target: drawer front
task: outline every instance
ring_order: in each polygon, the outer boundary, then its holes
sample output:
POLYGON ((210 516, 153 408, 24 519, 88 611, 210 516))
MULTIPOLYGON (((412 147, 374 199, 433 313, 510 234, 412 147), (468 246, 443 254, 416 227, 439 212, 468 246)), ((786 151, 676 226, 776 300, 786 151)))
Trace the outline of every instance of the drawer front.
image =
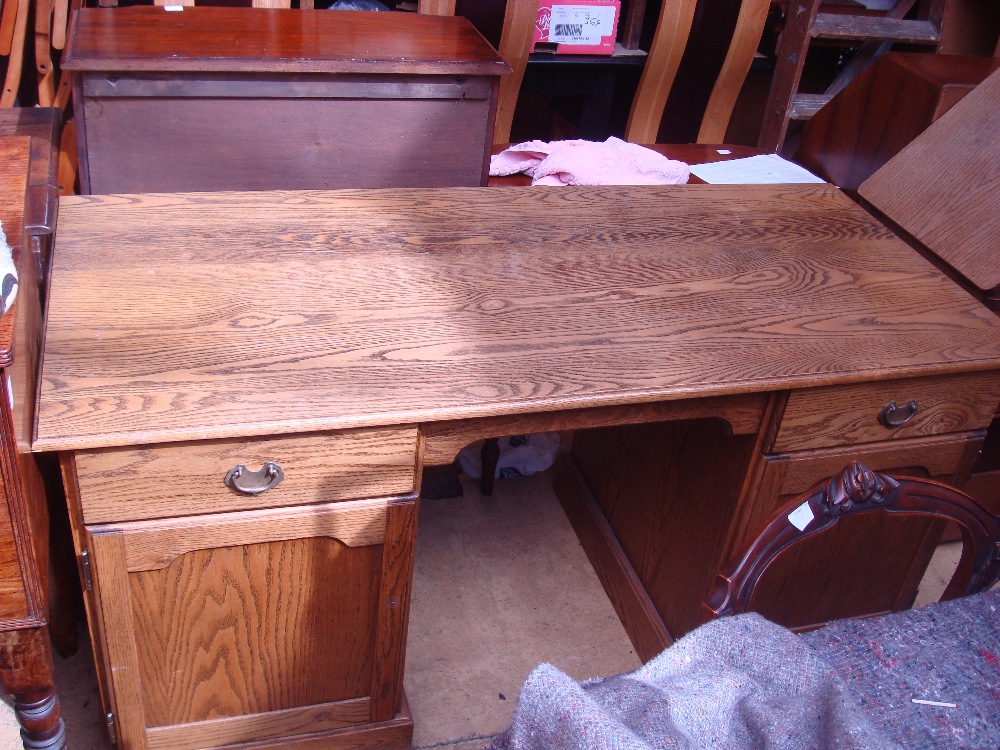
POLYGON ((821 448, 983 429, 988 426, 1000 400, 1000 373, 976 373, 956 376, 913 379, 799 390, 791 393, 773 448, 775 452, 821 448), (879 422, 879 414, 893 402, 898 406, 896 412, 890 415, 890 421, 903 422, 898 426, 887 426, 879 422), (911 401, 917 404, 912 417, 904 422, 911 401))
POLYGON ((76 460, 81 503, 85 524, 161 518, 298 505, 363 498, 405 495, 414 492, 417 439, 416 427, 321 433, 254 440, 226 440, 182 443, 144 448, 117 448, 77 452, 76 460), (240 494, 223 483, 228 471, 242 464, 250 472, 259 471, 267 461, 277 463, 285 476, 280 483, 258 495, 240 494))
POLYGON ((977 431, 937 437, 918 438, 902 441, 889 441, 858 446, 846 446, 765 456, 761 481, 751 502, 746 503, 732 544, 726 554, 733 555, 737 547, 762 528, 769 516, 792 498, 839 474, 856 460, 875 471, 930 478, 961 487, 982 446, 984 433, 977 431))

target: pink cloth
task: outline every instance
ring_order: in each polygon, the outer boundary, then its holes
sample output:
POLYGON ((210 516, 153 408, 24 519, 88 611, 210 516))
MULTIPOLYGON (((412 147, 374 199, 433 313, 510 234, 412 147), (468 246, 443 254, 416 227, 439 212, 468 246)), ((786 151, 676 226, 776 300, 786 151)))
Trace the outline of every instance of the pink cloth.
POLYGON ((573 140, 546 142, 536 140, 515 145, 491 157, 490 176, 507 176, 523 172, 532 177, 532 185, 612 185, 685 184, 689 177, 689 167, 686 163, 669 159, 653 150, 612 137, 603 143, 581 140, 573 140))

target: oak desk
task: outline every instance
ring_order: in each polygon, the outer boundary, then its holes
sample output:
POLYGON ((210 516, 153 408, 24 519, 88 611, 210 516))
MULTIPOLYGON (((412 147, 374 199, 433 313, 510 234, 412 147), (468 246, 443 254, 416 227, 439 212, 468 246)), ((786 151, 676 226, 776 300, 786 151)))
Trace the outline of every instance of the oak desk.
MULTIPOLYGON (((1000 324, 991 313, 830 185, 738 187, 691 185, 659 187, 409 190, 73 197, 61 202, 34 449, 61 451, 79 555, 86 559, 87 603, 104 698, 122 748, 281 747, 285 748, 408 747, 412 731, 401 689, 421 467, 450 462, 462 446, 480 437, 575 428, 574 454, 558 478, 559 492, 641 656, 648 657, 702 619, 698 608, 722 559, 787 495, 859 458, 875 469, 908 468, 962 482, 1000 397, 1000 324)), ((869 555, 900 540, 866 536, 862 551, 822 567, 862 581, 873 563, 889 570, 892 586, 865 592, 889 608, 904 605, 932 531, 919 528, 900 553, 873 561, 869 555)))

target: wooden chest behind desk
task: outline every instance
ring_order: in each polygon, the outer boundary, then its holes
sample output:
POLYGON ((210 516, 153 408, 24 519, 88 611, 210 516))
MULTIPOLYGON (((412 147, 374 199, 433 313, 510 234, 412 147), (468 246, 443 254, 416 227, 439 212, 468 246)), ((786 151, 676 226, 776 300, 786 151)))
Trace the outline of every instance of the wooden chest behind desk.
POLYGON ((393 13, 191 7, 175 13, 152 7, 84 8, 75 14, 62 67, 75 72, 74 103, 77 119, 81 188, 83 193, 396 187, 474 186, 485 185, 499 77, 510 69, 465 18, 393 13))
MULTIPOLYGON (((909 468, 961 482, 998 402, 1000 327, 997 318, 830 185, 760 187, 691 185, 660 187, 411 190, 77 197, 63 200, 53 271, 34 449, 61 451, 78 552, 87 561, 88 605, 104 700, 122 748, 281 747, 285 748, 408 747, 412 732, 401 685, 421 467, 451 462, 460 447, 480 437, 576 428, 575 455, 560 480, 560 493, 637 648, 645 658, 694 625, 719 563, 782 498, 857 458, 878 469, 909 468), (631 481, 644 463, 659 470, 662 481, 631 481)), ((894 589, 871 595, 905 600, 926 541, 918 529, 913 539, 865 538, 846 560, 891 568, 894 589)))

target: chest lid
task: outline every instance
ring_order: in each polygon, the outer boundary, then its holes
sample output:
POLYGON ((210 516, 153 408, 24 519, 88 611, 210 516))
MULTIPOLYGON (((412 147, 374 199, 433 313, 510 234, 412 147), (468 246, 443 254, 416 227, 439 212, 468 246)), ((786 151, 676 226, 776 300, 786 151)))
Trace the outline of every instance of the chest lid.
POLYGON ((465 18, 392 12, 315 11, 290 9, 256 9, 213 7, 185 7, 183 11, 169 12, 159 7, 83 8, 74 15, 67 52, 61 67, 72 71, 403 74, 420 75, 504 75, 510 70, 496 52, 465 18))

